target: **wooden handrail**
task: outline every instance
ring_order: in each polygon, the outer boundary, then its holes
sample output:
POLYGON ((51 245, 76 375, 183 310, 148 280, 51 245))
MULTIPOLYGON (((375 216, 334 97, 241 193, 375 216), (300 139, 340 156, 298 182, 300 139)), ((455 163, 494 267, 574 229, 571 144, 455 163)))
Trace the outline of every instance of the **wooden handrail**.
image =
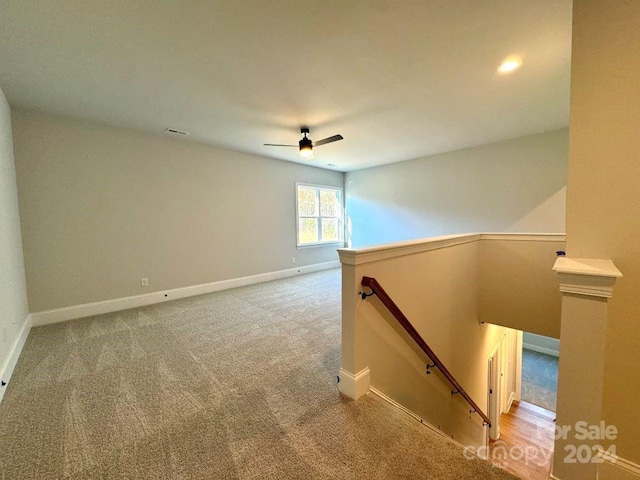
MULTIPOLYGON (((454 393, 459 393, 467 402, 472 408, 483 420, 490 428, 491 424, 490 420, 458 382, 420 335, 408 319, 386 292, 375 278, 364 276, 361 282, 362 285, 371 289, 373 294, 377 295, 380 300, 417 344, 451 384, 455 389, 454 393)), ((363 294, 363 298, 368 295, 363 294)))

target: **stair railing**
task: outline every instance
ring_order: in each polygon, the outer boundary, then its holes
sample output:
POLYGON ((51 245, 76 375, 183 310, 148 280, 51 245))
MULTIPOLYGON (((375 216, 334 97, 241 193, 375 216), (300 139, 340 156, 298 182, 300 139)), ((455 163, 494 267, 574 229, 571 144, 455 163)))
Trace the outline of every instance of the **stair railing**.
POLYGON ((382 303, 390 312, 421 349, 433 363, 432 365, 427 365, 427 374, 431 373, 429 368, 438 368, 443 375, 450 383, 454 388, 451 395, 460 394, 471 407, 470 413, 477 413, 483 420, 485 424, 491 427, 491 423, 488 417, 479 407, 470 396, 463 388, 416 330, 408 319, 386 292, 375 278, 364 276, 361 282, 362 285, 371 289, 372 293, 368 294, 363 292, 361 294, 363 300, 369 296, 376 295, 382 303))

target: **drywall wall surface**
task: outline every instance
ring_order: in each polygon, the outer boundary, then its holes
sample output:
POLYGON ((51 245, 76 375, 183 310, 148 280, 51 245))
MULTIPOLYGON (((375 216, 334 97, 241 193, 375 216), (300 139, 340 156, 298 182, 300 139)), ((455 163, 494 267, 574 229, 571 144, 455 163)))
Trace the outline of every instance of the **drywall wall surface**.
MULTIPOLYGON (((502 409, 518 396, 516 373, 518 369, 516 347, 520 343, 517 332, 509 327, 522 328, 523 323, 559 332, 561 299, 556 275, 551 269, 555 261, 557 245, 564 246, 564 235, 546 234, 492 234, 454 235, 362 248, 344 248, 339 251, 343 274, 342 317, 342 369, 355 377, 362 375, 361 383, 371 386, 466 445, 484 445, 485 433, 476 416, 469 416, 464 402, 451 395, 450 385, 433 371, 425 371, 425 366, 431 362, 410 333, 406 332, 392 312, 395 307, 384 304, 384 290, 435 354, 486 414, 488 405, 488 361, 499 347, 507 380, 499 398, 502 409), (380 285, 364 281, 364 277, 374 278, 380 285)), ((350 386, 347 395, 357 399, 357 389, 350 386)))
POLYGON ((559 339, 525 332, 523 336, 523 348, 553 356, 558 357, 560 348, 559 339))
POLYGON ((30 308, 32 312, 201 284, 337 260, 336 246, 298 249, 296 245, 295 181, 343 187, 343 173, 226 150, 190 142, 61 117, 18 110, 13 113, 16 164, 30 308), (148 278, 149 287, 141 287, 142 277, 148 278))
POLYGON ((615 441, 618 456, 640 465, 638 442, 640 435, 640 347, 640 208, 640 96, 638 92, 640 73, 640 3, 632 1, 599 0, 574 2, 571 99, 570 150, 567 205, 567 255, 575 257, 611 259, 624 276, 616 282, 608 313, 602 408, 604 421, 618 427, 619 433, 615 441))
POLYGON ((544 233, 565 231, 565 205, 566 173, 568 158, 568 130, 563 129, 555 131, 348 173, 345 177, 347 214, 350 224, 350 246, 356 247, 450 234, 476 232, 529 232, 544 233))
POLYGON ((28 314, 26 285, 21 236, 14 156, 12 137, 10 108, 2 91, 0 89, 0 374, 5 376, 7 364, 18 340, 28 314))
POLYGON ((558 284, 557 275, 552 269, 557 258, 556 251, 564 249, 565 242, 561 240, 562 236, 548 236, 532 236, 532 240, 497 238, 492 240, 484 239, 480 241, 479 250, 478 313, 480 320, 555 338, 560 338, 561 302, 562 298, 558 284))
POLYGON ((452 395, 451 384, 435 369, 431 375, 426 375, 425 366, 431 362, 375 295, 363 300, 355 293, 364 289, 359 284, 363 276, 373 277, 377 280, 456 379, 486 414, 488 405, 487 398, 488 359, 508 330, 500 326, 480 323, 477 316, 478 242, 471 242, 357 265, 354 267, 354 283, 344 288, 343 293, 348 295, 347 305, 351 305, 346 315, 352 314, 352 318, 343 319, 343 328, 350 336, 342 341, 352 343, 343 361, 353 362, 355 372, 369 367, 372 386, 465 445, 482 446, 486 439, 480 416, 469 414, 469 405, 458 395, 452 395))

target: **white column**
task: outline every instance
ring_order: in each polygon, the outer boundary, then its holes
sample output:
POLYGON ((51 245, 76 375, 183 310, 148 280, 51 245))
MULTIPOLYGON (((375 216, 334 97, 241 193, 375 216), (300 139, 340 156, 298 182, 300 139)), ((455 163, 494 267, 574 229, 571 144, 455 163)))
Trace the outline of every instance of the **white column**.
POLYGON ((369 392, 370 384, 370 371, 360 358, 358 346, 359 337, 356 316, 357 305, 360 301, 358 292, 362 291, 361 278, 357 271, 357 263, 355 253, 348 249, 338 249, 342 266, 342 362, 338 377, 338 387, 341 393, 350 398, 356 400, 369 392))
POLYGON ((561 480, 595 480, 597 476, 597 464, 590 461, 596 454, 592 447, 603 444, 603 440, 582 439, 581 428, 592 426, 600 428, 608 304, 608 299, 612 296, 614 283, 622 274, 610 260, 603 260, 559 257, 553 269, 558 273, 561 291, 563 295, 562 306, 556 430, 556 436, 552 477, 561 480))

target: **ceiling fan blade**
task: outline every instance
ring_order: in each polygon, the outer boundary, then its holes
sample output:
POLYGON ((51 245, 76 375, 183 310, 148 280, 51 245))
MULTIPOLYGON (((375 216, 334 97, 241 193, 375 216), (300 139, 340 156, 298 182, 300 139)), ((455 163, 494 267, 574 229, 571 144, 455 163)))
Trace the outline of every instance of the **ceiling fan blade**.
POLYGON ((293 145, 275 144, 264 144, 264 146, 270 146, 287 147, 300 147, 297 145, 293 145))
POLYGON ((318 146, 333 142, 338 141, 343 139, 343 136, 338 134, 318 141, 314 142, 313 143, 314 146, 318 146))

